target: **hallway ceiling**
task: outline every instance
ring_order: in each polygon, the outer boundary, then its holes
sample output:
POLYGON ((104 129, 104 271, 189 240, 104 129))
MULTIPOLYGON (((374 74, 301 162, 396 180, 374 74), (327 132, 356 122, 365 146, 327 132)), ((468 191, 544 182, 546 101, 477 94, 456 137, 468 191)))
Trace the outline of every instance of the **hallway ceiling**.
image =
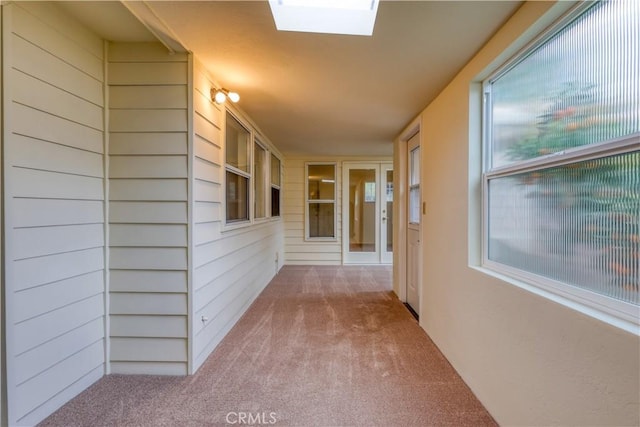
MULTIPOLYGON (((392 141, 402 130, 444 87, 522 3, 518 1, 392 1, 380 1, 373 37, 286 32, 276 31, 268 1, 146 1, 147 8, 168 27, 167 33, 196 55, 221 85, 242 95, 238 106, 248 114, 270 140, 285 154, 324 155, 391 155, 392 141)), ((91 4, 79 5, 74 2, 65 6, 75 14, 82 8, 85 21, 113 20, 105 8, 124 9, 120 3, 93 3, 103 10, 90 17, 91 4)), ((103 37, 116 40, 143 38, 132 23, 129 31, 102 25, 103 37)))

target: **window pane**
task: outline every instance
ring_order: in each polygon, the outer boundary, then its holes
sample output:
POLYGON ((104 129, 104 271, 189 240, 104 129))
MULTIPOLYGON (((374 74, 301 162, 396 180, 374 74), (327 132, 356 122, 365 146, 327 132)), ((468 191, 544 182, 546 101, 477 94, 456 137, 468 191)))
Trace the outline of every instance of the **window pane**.
POLYGON ((266 215, 266 171, 267 151, 258 144, 255 144, 254 155, 255 156, 254 163, 254 189, 255 193, 254 208, 254 214, 255 218, 264 218, 266 215))
POLYGON ((639 304, 640 226, 640 151, 608 157, 489 180, 489 259, 552 279, 628 302, 639 304))
POLYGON ((527 159, 629 135, 640 131, 640 29, 640 1, 611 1, 599 3, 492 83, 491 89, 492 139, 491 166, 496 167, 527 159))
POLYGON ((280 185, 280 161, 275 155, 271 154, 271 184, 279 187, 280 185))
POLYGON ((412 186, 409 191, 409 223, 420 224, 420 186, 412 186))
POLYGON ((410 166, 409 181, 409 185, 415 185, 420 183, 420 146, 410 152, 410 161, 409 168, 410 166))
POLYGON ((232 172, 226 171, 226 216, 227 222, 243 221, 249 219, 248 204, 249 182, 248 178, 236 174, 232 172))
POLYGON ((334 200, 335 196, 335 165, 308 165, 308 196, 309 200, 334 200))
POLYGON ((250 134, 231 114, 227 113, 226 126, 226 163, 236 168, 249 173, 249 155, 248 151, 250 146, 250 134))
POLYGON ((335 209, 335 203, 309 203, 309 216, 308 220, 309 226, 309 237, 335 237, 335 225, 334 223, 335 217, 334 213, 335 209))
POLYGON ((378 227, 376 223, 376 169, 349 169, 349 252, 376 252, 376 234, 378 227))
POLYGON ((278 188, 272 187, 271 190, 271 215, 272 217, 276 217, 280 216, 280 191, 278 188))

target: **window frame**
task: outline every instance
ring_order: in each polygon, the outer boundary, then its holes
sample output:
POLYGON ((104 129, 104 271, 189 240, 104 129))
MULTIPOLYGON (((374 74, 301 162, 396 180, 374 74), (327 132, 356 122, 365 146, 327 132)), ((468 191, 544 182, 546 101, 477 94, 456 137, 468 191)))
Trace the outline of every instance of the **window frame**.
POLYGON ((270 160, 271 152, 261 140, 258 136, 254 136, 253 148, 253 152, 252 154, 253 160, 252 164, 254 169, 253 174, 254 183, 253 188, 254 191, 252 207, 254 211, 253 216, 254 221, 260 222, 266 220, 271 216, 269 215, 270 207, 268 200, 270 195, 267 190, 269 188, 268 185, 267 177, 270 172, 270 163, 268 159, 270 160), (263 183, 262 187, 264 215, 259 217, 256 215, 257 201, 257 193, 258 189, 256 188, 258 181, 258 176, 255 170, 257 156, 256 155, 256 151, 257 147, 263 150, 265 156, 262 167, 263 183))
POLYGON ((418 209, 418 213, 417 218, 412 217, 412 208, 414 208, 411 197, 415 189, 420 197, 421 188, 421 172, 420 170, 421 166, 420 161, 421 151, 421 147, 419 144, 418 146, 409 151, 408 166, 408 184, 407 195, 408 199, 407 218, 409 226, 419 227, 421 222, 421 208, 422 208, 419 197, 417 209, 418 209), (414 170, 413 159, 414 153, 417 153, 418 161, 417 179, 414 183, 414 170))
POLYGON ((337 162, 329 162, 315 161, 313 162, 305 162, 305 234, 305 241, 309 241, 320 242, 324 241, 329 242, 335 242, 338 240, 337 229, 337 197, 339 181, 338 180, 338 166, 337 162), (315 165, 326 166, 333 166, 334 170, 334 180, 333 199, 309 199, 309 166, 317 166, 315 165), (328 204, 333 202, 333 237, 328 236, 326 237, 310 237, 310 226, 309 222, 310 216, 310 210, 309 208, 311 203, 328 204))
POLYGON ((235 228, 250 225, 253 219, 253 181, 252 177, 253 163, 253 147, 254 139, 252 130, 237 114, 226 108, 224 118, 224 190, 224 223, 225 229, 235 228), (227 161, 228 148, 227 133, 227 123, 229 115, 248 133, 247 150, 247 154, 248 172, 230 164, 227 161), (229 220, 228 215, 228 211, 227 186, 229 183, 227 179, 227 173, 232 173, 235 175, 248 179, 247 204, 246 208, 247 212, 247 218, 235 219, 229 220))
MULTIPOLYGON (((282 216, 271 216, 271 194, 270 190, 271 172, 271 156, 277 158, 280 163, 280 177, 282 173, 283 162, 280 155, 264 136, 257 130, 251 121, 235 110, 226 105, 223 111, 222 135, 223 145, 221 151, 223 163, 221 199, 223 203, 222 233, 258 225, 270 220, 276 221, 281 220, 282 216), (227 116, 233 117, 249 134, 248 147, 248 155, 249 173, 227 163, 228 146, 227 141, 227 116), (248 179, 247 209, 249 218, 229 221, 227 217, 227 172, 229 172, 248 179), (265 204, 265 216, 256 218, 255 213, 255 148, 258 144, 265 152, 264 178, 265 204)), ((281 200, 282 197, 282 181, 279 187, 281 200)))
POLYGON ((637 151, 640 146, 640 133, 573 148, 530 159, 515 161, 506 165, 495 167, 491 166, 492 146, 492 132, 491 87, 492 83, 508 72, 531 53, 547 42, 595 4, 591 2, 584 2, 573 7, 552 25, 482 81, 482 165, 481 188, 481 266, 482 270, 512 284, 628 331, 640 336, 640 320, 638 316, 640 307, 628 302, 616 299, 556 280, 545 277, 489 259, 489 182, 493 179, 511 176, 522 173, 540 170, 637 151))
POLYGON ((268 193, 267 198, 269 202, 268 205, 268 213, 270 218, 282 218, 282 190, 281 192, 282 184, 282 160, 274 153, 270 151, 268 165, 269 163, 269 178, 268 193), (278 191, 278 214, 276 215, 273 214, 272 193, 274 189, 278 191), (274 183, 272 179, 273 173, 273 159, 276 159, 278 162, 278 184, 274 183))

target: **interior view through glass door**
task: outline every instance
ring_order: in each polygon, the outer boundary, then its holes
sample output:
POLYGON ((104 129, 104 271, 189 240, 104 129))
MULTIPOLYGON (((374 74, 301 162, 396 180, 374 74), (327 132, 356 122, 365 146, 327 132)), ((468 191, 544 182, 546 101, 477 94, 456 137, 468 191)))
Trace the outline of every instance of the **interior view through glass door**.
POLYGON ((393 200, 394 196, 393 177, 393 166, 390 164, 383 164, 381 167, 381 188, 383 197, 382 202, 381 233, 381 263, 390 264, 393 262, 393 200))
POLYGON ((392 235, 390 231, 392 225, 391 218, 393 198, 392 164, 370 163, 345 163, 343 170, 343 245, 344 263, 358 263, 367 264, 392 263, 392 235))

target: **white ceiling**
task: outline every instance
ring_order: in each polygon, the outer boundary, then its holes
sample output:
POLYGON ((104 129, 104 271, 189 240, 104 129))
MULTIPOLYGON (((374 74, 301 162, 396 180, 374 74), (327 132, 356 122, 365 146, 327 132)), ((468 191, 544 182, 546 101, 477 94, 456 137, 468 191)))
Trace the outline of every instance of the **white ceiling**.
MULTIPOLYGON (((146 1, 147 9, 168 27, 170 32, 208 68, 221 85, 241 95, 240 108, 247 113, 273 143, 285 154, 327 155, 391 155, 392 140, 445 86, 501 25, 512 15, 522 2, 512 1, 380 1, 373 37, 286 32, 276 31, 267 0, 259 1, 146 1)), ((67 3, 67 9, 91 24, 106 40, 148 40, 149 34, 138 24, 118 16, 126 11, 120 3, 106 2, 67 3)))

